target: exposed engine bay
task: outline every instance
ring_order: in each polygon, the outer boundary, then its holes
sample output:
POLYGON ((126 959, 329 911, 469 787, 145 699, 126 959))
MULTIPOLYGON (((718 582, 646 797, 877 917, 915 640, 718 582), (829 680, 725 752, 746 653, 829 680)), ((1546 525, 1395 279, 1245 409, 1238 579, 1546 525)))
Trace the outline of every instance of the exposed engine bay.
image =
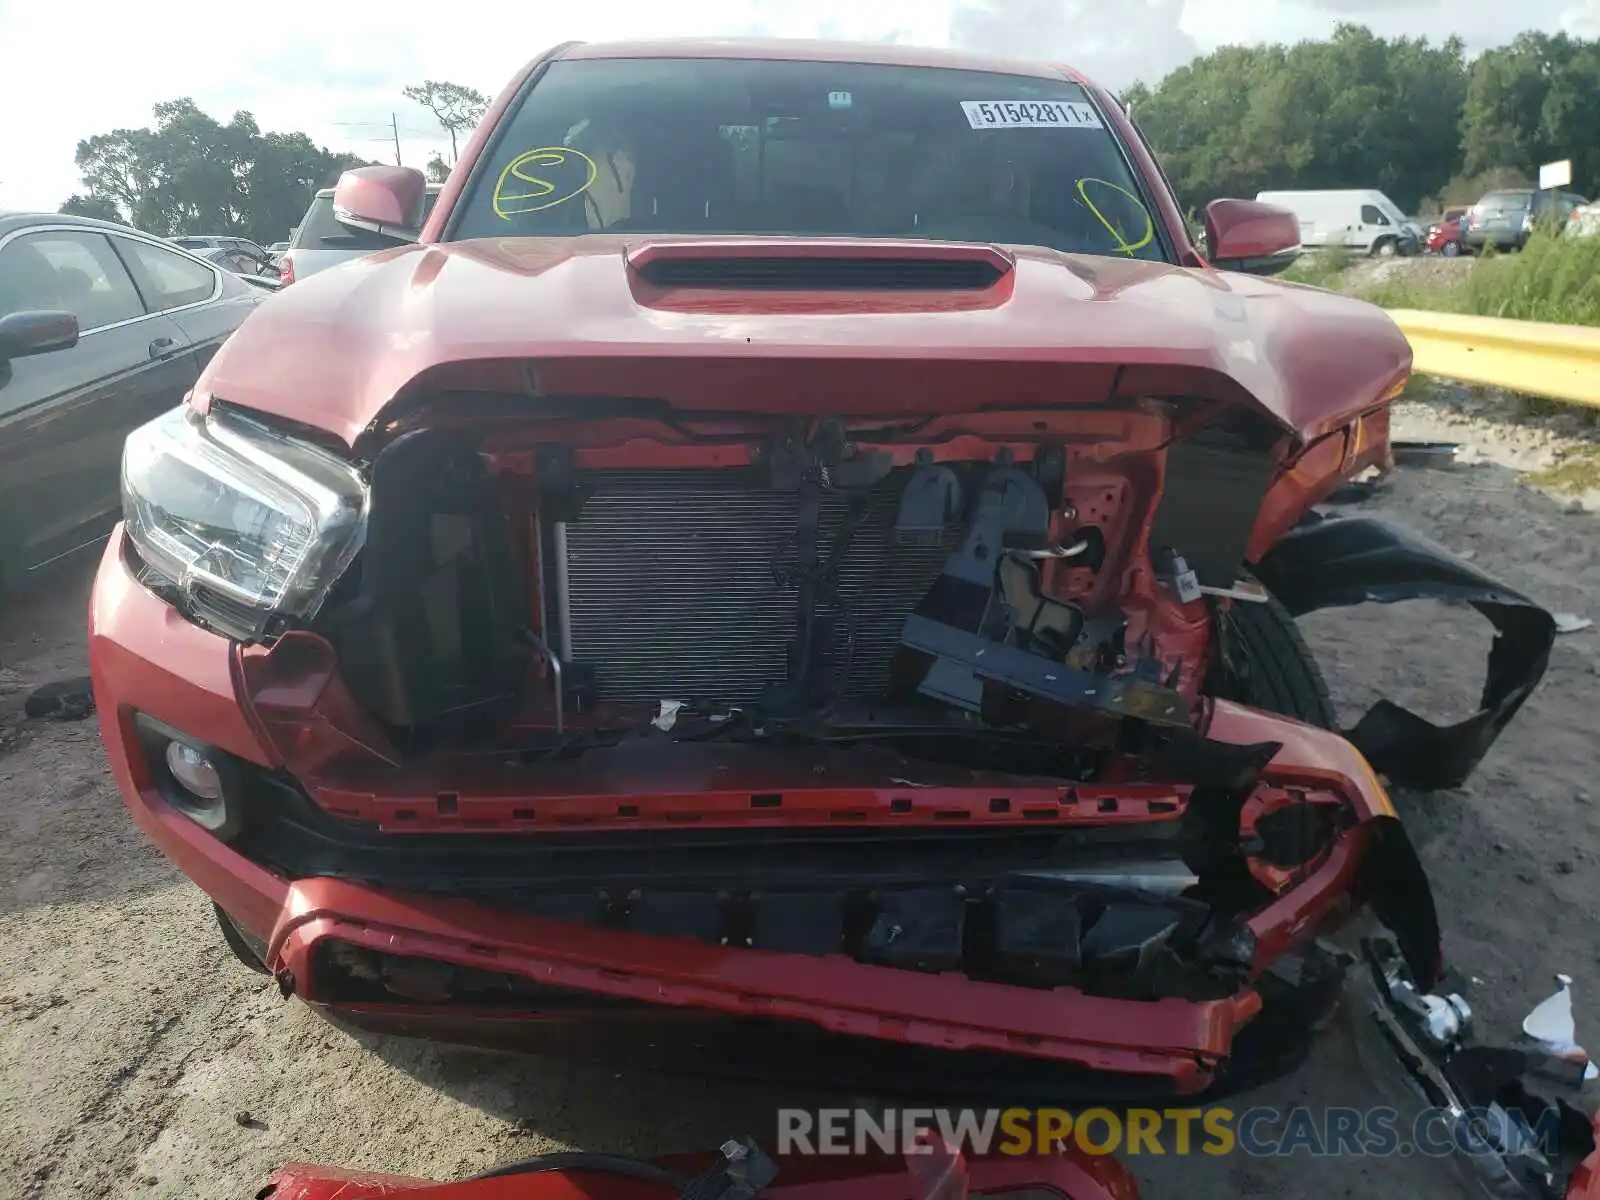
MULTIPOLYGON (((465 437, 419 431, 396 440, 373 463, 373 514, 359 580, 322 617, 355 698, 405 740, 537 711, 553 733, 603 738, 633 715, 679 737, 702 738, 706 720, 744 736, 826 715, 836 724, 1049 732, 1057 745, 1071 720, 1073 753, 1115 741, 1116 717, 1187 729, 1204 670, 1210 620, 1205 595, 1241 595, 1244 550, 1274 468, 1272 434, 1191 439, 1157 454, 1169 422, 1152 414, 1108 414, 1087 446, 980 439, 956 426, 914 439, 824 419, 764 437, 717 436, 655 451, 672 466, 613 467, 617 455, 545 440, 526 453, 487 452, 465 437), (547 679, 531 696, 524 691, 535 661, 547 679)), ((1086 763, 1073 760, 1046 773, 1086 778, 1086 763)))
MULTIPOLYGON (((822 419, 759 437, 727 434, 649 443, 648 456, 682 465, 615 466, 641 449, 630 428, 587 424, 579 447, 549 437, 524 451, 429 428, 400 435, 374 460, 367 549, 319 619, 354 704, 377 721, 366 771, 296 770, 315 800, 270 780, 240 849, 290 878, 329 877, 450 896, 596 927, 786 953, 843 954, 860 963, 1128 999, 1232 997, 1254 975, 1259 948, 1249 915, 1315 867, 1355 817, 1332 789, 1271 786, 1260 774, 1278 747, 1212 741, 1196 732, 1214 599, 1265 600, 1243 575, 1244 550, 1274 468, 1272 432, 1222 428, 1172 447, 1165 414, 1075 414, 1079 440, 979 438, 953 418, 905 433, 822 419), (715 824, 711 779, 752 779, 734 803, 747 815, 799 827, 581 831, 579 810, 677 778, 699 779, 677 820, 715 824), (880 811, 817 813, 793 788, 826 780, 888 788, 880 811), (982 813, 927 804, 951 787, 989 789, 982 813), (473 835, 471 827, 540 830, 552 811, 569 826, 550 839, 473 835), (450 775, 450 764, 494 772, 502 805, 450 775), (944 827, 884 828, 904 815, 944 827)), ((323 964, 350 976, 340 994, 443 1000, 437 974, 369 962, 350 949, 323 964)), ((626 802, 609 810, 621 825, 642 815, 626 802)), ((498 1002, 527 1001, 508 984, 498 1002)))
MULTIPOLYGON (((1226 613, 1275 603, 1252 571, 1275 580, 1304 612, 1318 604, 1270 554, 1249 559, 1291 447, 1279 431, 1239 410, 1209 409, 1199 423, 1171 404, 1098 411, 950 415, 903 422, 694 416, 587 401, 582 419, 555 411, 517 424, 397 418, 368 466, 372 499, 364 547, 309 629, 282 628, 241 658, 245 691, 287 770, 248 774, 249 814, 226 833, 237 850, 281 877, 432 895, 601 931, 786 955, 841 956, 859 965, 1115 1000, 1243 1004, 1298 936, 1370 896, 1424 986, 1439 969, 1438 930, 1422 872, 1368 767, 1341 739, 1223 706, 1238 697, 1226 613)), ((297 969, 302 995, 332 1003, 546 1005, 550 988, 526 976, 324 938, 297 969)), ((1495 683, 1454 765, 1468 770, 1532 686, 1510 674, 1495 683)), ((1492 596, 1536 642, 1538 608, 1490 582, 1492 596)), ((1431 549, 1396 549, 1437 573, 1431 549)))

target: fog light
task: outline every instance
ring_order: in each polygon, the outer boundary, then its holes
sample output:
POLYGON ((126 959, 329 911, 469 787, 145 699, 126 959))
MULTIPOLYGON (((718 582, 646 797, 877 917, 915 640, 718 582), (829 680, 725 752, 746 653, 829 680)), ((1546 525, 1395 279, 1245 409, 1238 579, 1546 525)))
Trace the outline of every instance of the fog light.
POLYGON ((169 769, 176 781, 198 799, 209 801, 220 801, 222 794, 222 784, 215 766, 199 751, 188 745, 175 741, 168 744, 165 757, 169 769))
POLYGON ((227 805, 224 800, 221 775, 216 766, 204 753, 185 743, 173 741, 166 746, 165 760, 172 778, 185 794, 171 797, 176 807, 197 824, 214 833, 221 831, 228 821, 227 805))

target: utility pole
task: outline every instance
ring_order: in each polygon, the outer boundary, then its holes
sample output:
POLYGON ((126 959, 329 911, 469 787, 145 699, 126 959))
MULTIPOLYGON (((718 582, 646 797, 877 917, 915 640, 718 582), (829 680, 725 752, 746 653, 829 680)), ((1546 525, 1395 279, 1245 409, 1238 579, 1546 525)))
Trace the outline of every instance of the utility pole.
POLYGON ((402 166, 400 142, 398 132, 397 114, 391 111, 391 121, 395 148, 396 166, 402 166))

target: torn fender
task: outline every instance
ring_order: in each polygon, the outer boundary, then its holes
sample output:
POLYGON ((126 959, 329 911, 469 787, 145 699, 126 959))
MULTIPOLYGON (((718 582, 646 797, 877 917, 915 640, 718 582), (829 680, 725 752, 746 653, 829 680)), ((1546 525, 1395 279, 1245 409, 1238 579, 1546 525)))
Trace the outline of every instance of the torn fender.
POLYGON ((1255 567, 1255 575, 1295 617, 1324 608, 1428 598, 1472 605, 1494 626, 1496 633, 1477 713, 1450 727, 1436 725, 1385 699, 1375 704, 1346 736, 1392 784, 1425 791, 1460 786, 1544 676, 1555 634, 1555 620, 1544 608, 1417 533, 1374 517, 1322 517, 1315 514, 1282 537, 1255 567))
POLYGON ((1368 902, 1374 915, 1389 929, 1417 987, 1429 992, 1439 984, 1444 968, 1440 926, 1435 901, 1426 872, 1400 818, 1386 815, 1371 819, 1368 849, 1363 881, 1368 902))

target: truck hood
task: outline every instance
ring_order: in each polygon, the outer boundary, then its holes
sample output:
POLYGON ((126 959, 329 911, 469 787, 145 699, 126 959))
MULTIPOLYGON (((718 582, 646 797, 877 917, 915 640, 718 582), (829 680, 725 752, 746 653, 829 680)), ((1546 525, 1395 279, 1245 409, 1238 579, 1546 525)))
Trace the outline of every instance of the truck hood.
POLYGON ((1314 437, 1386 398, 1410 371, 1411 351, 1400 329, 1377 307, 1318 289, 1205 269, 1028 248, 961 247, 943 243, 726 239, 715 242, 590 236, 546 239, 498 239, 396 248, 317 275, 266 300, 215 355, 195 389, 200 406, 214 398, 324 430, 353 446, 391 404, 419 392, 466 389, 506 392, 530 402, 542 395, 648 397, 699 410, 894 412, 1103 403, 1122 396, 1196 396, 1248 404, 1304 439, 1314 437), (703 252, 704 260, 863 257, 911 262, 984 255, 1002 271, 990 286, 786 291, 732 286, 657 286, 640 265, 664 249, 677 259, 703 252))

